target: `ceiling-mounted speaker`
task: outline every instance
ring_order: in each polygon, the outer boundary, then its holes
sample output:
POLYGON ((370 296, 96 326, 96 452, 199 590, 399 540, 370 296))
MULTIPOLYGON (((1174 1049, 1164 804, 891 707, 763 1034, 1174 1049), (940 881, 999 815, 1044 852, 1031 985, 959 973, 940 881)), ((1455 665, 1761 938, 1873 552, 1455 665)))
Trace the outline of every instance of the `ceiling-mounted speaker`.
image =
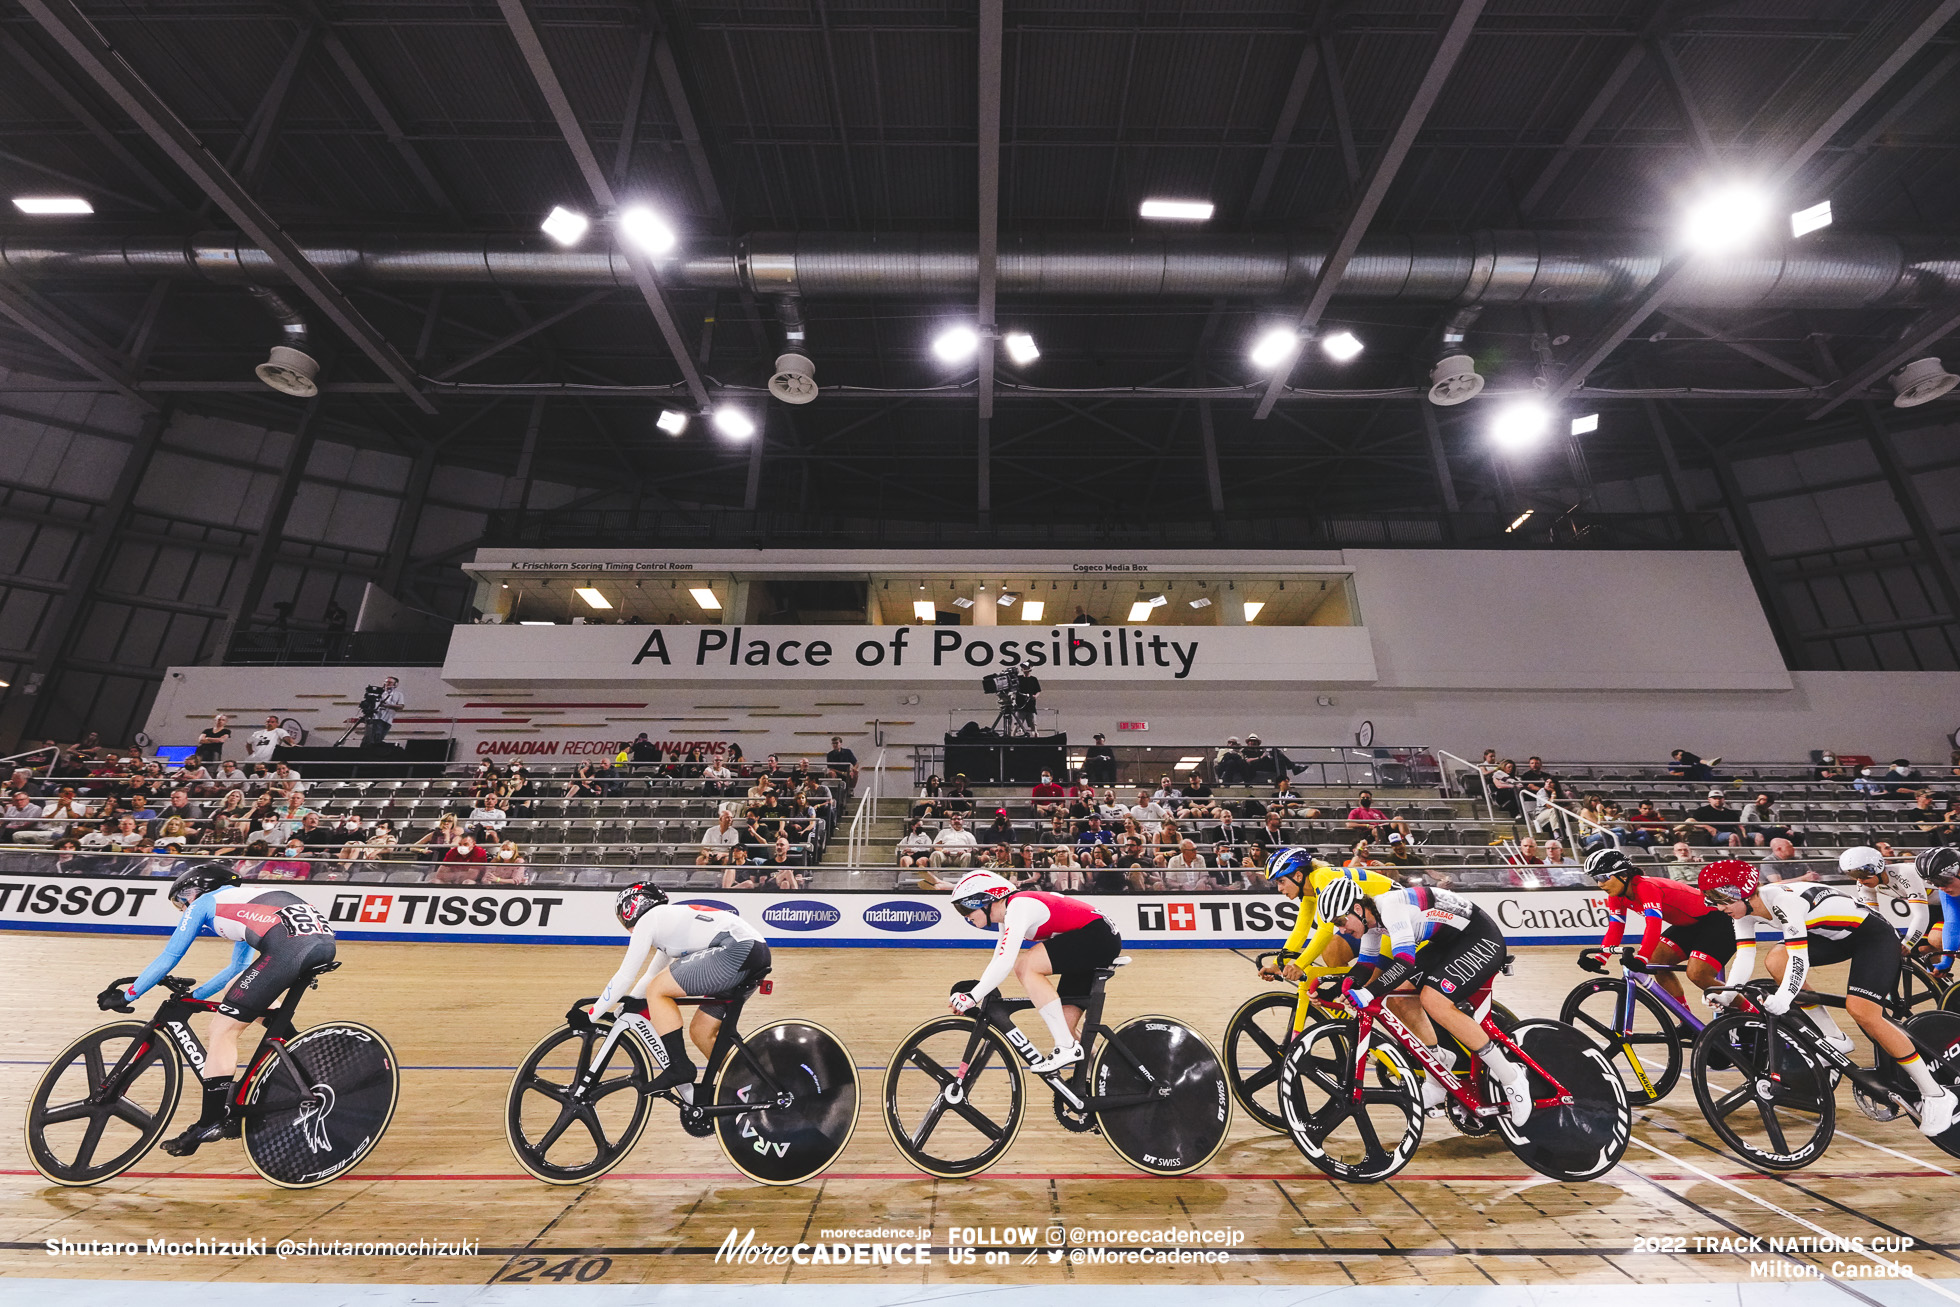
POLYGON ((774 372, 768 382, 768 389, 773 396, 786 403, 798 405, 810 403, 818 396, 819 388, 814 379, 814 362, 806 356, 796 353, 785 353, 776 359, 774 372))
POLYGON ((316 380, 319 369, 319 363, 307 353, 285 346, 272 346, 267 362, 256 366, 255 373, 262 382, 280 392, 297 397, 313 397, 319 392, 316 380))
POLYGON ((1946 371, 1939 358, 1927 357, 1909 363, 1889 379, 1895 391, 1894 407, 1905 408, 1922 405, 1947 394, 1960 384, 1960 377, 1946 371))
POLYGON ((1437 406, 1451 406, 1463 403, 1479 394, 1485 385, 1485 379, 1475 371, 1473 358, 1464 354, 1453 354, 1442 359, 1432 368, 1429 400, 1437 406))

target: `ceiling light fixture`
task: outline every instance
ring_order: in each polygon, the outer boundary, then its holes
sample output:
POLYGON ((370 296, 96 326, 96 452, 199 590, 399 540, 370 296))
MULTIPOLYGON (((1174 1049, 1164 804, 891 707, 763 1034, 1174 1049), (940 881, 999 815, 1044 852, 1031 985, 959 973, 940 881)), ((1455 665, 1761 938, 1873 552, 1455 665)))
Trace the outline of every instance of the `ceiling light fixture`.
POLYGON ((1528 508, 1519 514, 1505 529, 1507 533, 1515 532, 1529 520, 1534 514, 1536 510, 1528 508))
POLYGON ((575 587, 575 593, 592 608, 606 610, 610 609, 614 606, 599 590, 593 587, 575 587))
POLYGON ((1139 213, 1142 218, 1187 221, 1207 221, 1213 216, 1214 206, 1211 202, 1161 199, 1145 199, 1140 206, 1139 213))
POLYGON ((1040 353, 1032 336, 1024 332, 1009 332, 1003 338, 1003 348, 1010 360, 1017 365, 1025 366, 1039 360, 1040 353))
POLYGON ((1169 601, 1165 595, 1160 594, 1155 596, 1148 601, 1150 607, 1154 608, 1166 606, 1169 601))
POLYGON ((1570 425, 1570 435, 1577 436, 1597 431, 1599 426, 1599 414, 1593 413, 1573 418, 1570 425))
POLYGON ((920 622, 926 624, 936 624, 937 614, 935 604, 930 599, 914 600, 912 607, 915 617, 920 622))
POLYGON ((689 592, 699 608, 708 611, 720 611, 722 607, 721 602, 711 589, 706 587, 691 587, 689 592))
POLYGON ((741 409, 723 408, 716 411, 713 418, 714 425, 721 433, 733 439, 746 440, 755 434, 755 424, 741 409))
POLYGON ((589 220, 584 214, 556 205, 541 224, 541 229, 561 246, 572 246, 584 237, 590 226, 589 220))
POLYGON ((87 215, 94 212, 92 204, 86 198, 62 196, 18 196, 13 198, 14 206, 25 215, 40 216, 87 215))
POLYGON ((1212 601, 1208 598, 1202 597, 1188 602, 1188 606, 1194 609, 1202 609, 1211 606, 1212 601))
POLYGON ((1012 593, 1003 592, 997 600, 997 605, 1001 607, 1009 607, 1018 602, 1018 596, 1012 593))
POLYGON ((974 600, 964 596, 960 596, 954 598, 951 602, 956 607, 963 609, 971 609, 974 605, 974 600))
POLYGON ((1154 605, 1147 601, 1137 601, 1130 606, 1128 617, 1128 621, 1133 624, 1147 622, 1154 610, 1154 605))
POLYGON ((557 623, 547 620, 520 620, 519 625, 530 626, 549 626, 554 625, 557 623))
POLYGON ((1492 440, 1501 448, 1514 451, 1525 449, 1538 443, 1546 435, 1551 419, 1550 411, 1541 403, 1529 399, 1515 401, 1498 410, 1492 420, 1490 431, 1492 440))
POLYGON ((1713 189, 1689 205, 1683 215, 1682 237, 1690 248, 1701 253, 1720 253, 1739 249, 1754 240, 1764 225, 1769 211, 1768 197, 1755 187, 1739 183, 1730 183, 1713 189))
POLYGON ((956 326, 943 331, 932 342, 933 353, 944 363, 958 363, 970 357, 978 350, 979 336, 973 328, 965 326, 956 326))
POLYGON ((1273 328, 1262 334, 1250 350, 1250 359, 1254 366, 1263 371, 1273 371, 1290 361, 1299 349, 1300 341, 1298 334, 1290 328, 1273 328))
POLYGON ((1790 218, 1793 237, 1799 237, 1831 225, 1833 218, 1830 201, 1826 200, 1813 206, 1791 213, 1790 218))
POLYGON ((1321 343, 1324 352, 1338 362, 1347 362, 1358 356, 1364 349, 1362 342, 1350 332, 1344 331, 1324 338, 1321 343))
POLYGON ((621 213, 618 219, 619 231, 637 248, 656 257, 664 255, 673 249, 677 243, 677 236, 665 220, 649 208, 636 206, 621 213))
POLYGON ((675 436, 682 434, 690 423, 689 415, 683 411, 675 409, 664 409, 656 420, 656 426, 661 430, 675 436))
POLYGON ((1038 622, 1042 620, 1045 609, 1045 602, 1038 600, 1029 600, 1023 603, 1021 610, 1021 619, 1030 622, 1038 622))
POLYGON ((1245 601, 1243 605, 1245 621, 1251 623, 1256 619, 1265 606, 1264 601, 1245 601))

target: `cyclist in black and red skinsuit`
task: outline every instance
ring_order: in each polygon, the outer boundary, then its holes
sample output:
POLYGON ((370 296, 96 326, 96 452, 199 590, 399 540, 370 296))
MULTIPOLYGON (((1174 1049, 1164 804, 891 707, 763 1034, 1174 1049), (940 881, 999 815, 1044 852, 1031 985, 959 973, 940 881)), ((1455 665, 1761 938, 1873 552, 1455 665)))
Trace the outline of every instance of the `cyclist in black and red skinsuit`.
POLYGON ((1017 975, 1057 1043, 1053 1054, 1030 1065, 1035 1074, 1046 1074, 1083 1060, 1084 1052, 1075 1030, 1093 987, 1095 969, 1110 966, 1121 952, 1122 938, 1096 908, 1080 899, 1043 891, 1018 891, 997 873, 975 870, 963 875, 953 890, 953 906, 969 923, 981 929, 1000 928, 1000 938, 994 957, 977 983, 953 993, 948 1004, 955 1013, 969 1012, 980 1006, 1010 973, 1017 975), (1023 954, 1024 942, 1033 945, 1023 954))
MULTIPOLYGON (((1636 955, 1641 963, 1679 964, 1685 957, 1688 977, 1702 990, 1719 984, 1736 947, 1732 924, 1723 913, 1710 908, 1696 887, 1665 878, 1642 876, 1627 855, 1616 847, 1597 849, 1587 860, 1585 871, 1607 895, 1608 929, 1599 947, 1582 950, 1579 963, 1586 970, 1604 972, 1606 956, 1623 942, 1629 912, 1642 913, 1645 924, 1636 955)), ((1671 996, 1685 1003, 1685 993, 1676 972, 1656 977, 1671 996)))
POLYGON ((193 990, 193 998, 208 999, 230 986, 212 1016, 202 1074, 203 1104, 199 1120, 179 1136, 162 1145, 172 1156, 188 1156, 203 1144, 236 1133, 231 1101, 241 1033, 310 969, 333 961, 336 940, 325 916, 299 896, 285 890, 247 887, 228 865, 210 861, 183 872, 172 885, 168 896, 184 913, 164 949, 127 990, 112 984, 97 997, 101 1009, 122 1011, 171 971, 203 930, 237 942, 227 967, 193 990))

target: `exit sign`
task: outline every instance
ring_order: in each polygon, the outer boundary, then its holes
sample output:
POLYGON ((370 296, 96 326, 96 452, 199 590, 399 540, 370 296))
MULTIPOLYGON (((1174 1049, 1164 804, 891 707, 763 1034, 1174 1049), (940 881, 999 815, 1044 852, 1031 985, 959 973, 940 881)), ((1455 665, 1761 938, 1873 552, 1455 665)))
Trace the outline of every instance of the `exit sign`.
POLYGON ((1148 730, 1148 723, 1140 721, 1117 722, 1118 731, 1133 731, 1140 732, 1148 730))

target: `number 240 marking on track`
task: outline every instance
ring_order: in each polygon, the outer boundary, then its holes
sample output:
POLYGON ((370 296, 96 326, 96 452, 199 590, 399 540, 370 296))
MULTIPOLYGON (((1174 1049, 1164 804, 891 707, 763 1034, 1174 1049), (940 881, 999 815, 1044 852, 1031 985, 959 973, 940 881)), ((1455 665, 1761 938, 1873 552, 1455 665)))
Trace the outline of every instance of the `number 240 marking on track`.
POLYGON ((548 1259, 541 1257, 523 1257, 515 1260, 507 1272, 499 1275, 494 1282, 512 1283, 517 1282, 529 1283, 541 1278, 563 1283, 568 1279, 587 1284, 599 1280, 611 1269, 612 1259, 605 1257, 582 1259, 573 1258, 548 1266, 548 1259))

